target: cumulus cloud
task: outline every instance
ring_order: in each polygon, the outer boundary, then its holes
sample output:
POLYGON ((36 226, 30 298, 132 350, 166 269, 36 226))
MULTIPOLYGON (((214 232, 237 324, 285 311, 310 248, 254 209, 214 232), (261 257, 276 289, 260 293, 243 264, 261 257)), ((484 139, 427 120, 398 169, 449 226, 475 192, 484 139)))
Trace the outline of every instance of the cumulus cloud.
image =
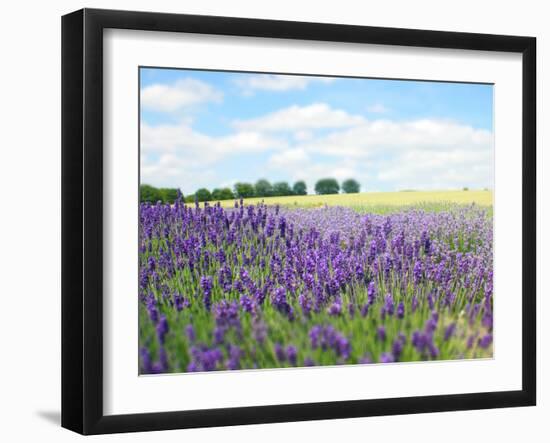
POLYGON ((328 84, 334 82, 335 78, 306 76, 288 75, 260 74, 256 75, 251 75, 234 80, 244 93, 251 94, 259 90, 281 92, 292 90, 305 90, 309 84, 316 83, 328 84))
POLYGON ((268 163, 270 167, 275 168, 280 168, 284 170, 294 170, 298 169, 305 164, 310 162, 310 158, 306 152, 302 149, 289 149, 273 155, 268 159, 268 163))
POLYGON ((303 132, 304 130, 319 129, 342 128, 360 125, 365 122, 364 118, 360 116, 350 114, 345 111, 332 108, 326 104, 322 103, 315 103, 307 106, 300 106, 294 105, 257 118, 246 120, 238 120, 233 123, 234 127, 243 130, 268 131, 297 131, 297 133, 303 132))
POLYGON ((142 122, 141 129, 141 175, 143 183, 148 183, 179 187, 187 193, 192 192, 200 187, 213 188, 220 180, 218 168, 229 158, 236 155, 252 155, 267 151, 286 148, 286 142, 270 135, 251 131, 238 131, 222 136, 212 136, 204 134, 195 130, 185 122, 178 124, 148 125, 142 122))
POLYGON ((388 108, 384 105, 380 103, 377 103, 370 105, 367 107, 367 111, 370 113, 383 114, 389 112, 389 108, 388 108))
POLYGON ((360 127, 328 135, 301 149, 312 150, 336 157, 343 156, 356 161, 358 170, 375 171, 375 179, 383 189, 451 189, 465 186, 478 187, 491 187, 493 182, 493 137, 491 131, 476 129, 461 123, 432 119, 405 122, 383 121, 370 122, 360 127))
POLYGON ((273 154, 268 160, 268 168, 276 173, 283 172, 292 181, 302 180, 306 181, 309 191, 313 192, 315 182, 320 178, 329 177, 333 177, 340 181, 344 180, 351 177, 356 177, 365 180, 367 176, 366 171, 360 173, 356 168, 356 163, 345 158, 332 159, 328 162, 319 162, 315 155, 311 155, 299 148, 290 148, 273 154))
MULTIPOLYGON (((369 184, 386 189, 442 189, 459 188, 464 186, 479 187, 493 186, 493 134, 490 130, 479 129, 454 121, 435 119, 422 119, 407 121, 396 121, 384 119, 368 120, 347 114, 345 119, 342 112, 323 105, 318 115, 330 116, 339 115, 336 121, 349 123, 349 127, 339 127, 335 123, 330 131, 315 131, 315 129, 330 128, 335 119, 325 118, 326 125, 311 129, 306 137, 296 137, 296 131, 287 149, 273 155, 269 160, 269 167, 289 174, 294 179, 301 177, 312 181, 325 176, 333 176, 341 180, 354 177, 361 181, 364 189, 369 189, 369 184)), ((309 124, 309 119, 297 117, 304 108, 293 107, 292 113, 287 109, 257 119, 250 126, 266 132, 298 130, 309 124)))
POLYGON ((385 119, 367 119, 321 103, 304 106, 292 106, 252 119, 233 122, 233 132, 219 136, 208 135, 194 130, 188 122, 150 126, 143 123, 141 132, 142 156, 142 173, 144 177, 167 177, 175 183, 193 183, 192 190, 200 186, 212 187, 225 180, 232 171, 217 178, 215 172, 225 167, 224 160, 239 158, 253 169, 249 175, 277 177, 291 181, 305 180, 311 193, 315 181, 324 177, 334 177, 341 181, 351 177, 360 181, 363 190, 436 189, 454 189, 464 187, 491 187, 493 182, 493 135, 491 131, 480 129, 455 121, 436 119, 420 119, 405 121, 385 119))
POLYGON ((208 162, 221 159, 231 154, 248 153, 255 153, 286 146, 284 141, 264 133, 249 130, 237 131, 227 135, 219 136, 210 136, 194 130, 184 122, 180 124, 147 125, 141 124, 141 147, 144 153, 152 152, 173 153, 179 155, 185 155, 189 161, 208 162))
POLYGON ((200 165, 188 161, 184 157, 170 153, 164 153, 157 157, 150 156, 145 158, 141 157, 140 173, 141 183, 149 183, 154 185, 180 188, 184 194, 193 192, 198 188, 203 186, 210 187, 213 182, 217 179, 216 169, 204 164, 200 165))
POLYGON ((469 186, 476 188, 488 187, 492 186, 493 168, 493 152, 489 145, 486 149, 467 151, 458 149, 434 151, 430 150, 414 149, 401 153, 396 159, 400 164, 396 167, 392 167, 393 161, 383 161, 377 169, 377 179, 382 183, 390 183, 397 189, 411 188, 416 189, 454 189, 469 186))
POLYGON ((305 141, 309 140, 313 138, 313 135, 311 131, 307 130, 299 130, 293 133, 293 138, 298 141, 305 141))
POLYGON ((300 146, 307 151, 313 151, 327 155, 344 156, 355 158, 370 158, 383 153, 394 156, 398 154, 406 153, 412 149, 432 152, 445 151, 459 151, 465 154, 480 150, 492 150, 492 133, 487 130, 477 129, 457 122, 433 119, 423 119, 410 121, 372 120, 345 130, 332 132, 324 136, 309 141, 300 146))
POLYGON ((163 112, 173 112, 185 108, 207 102, 220 102, 223 97, 222 92, 217 90, 207 83, 193 78, 185 78, 175 82, 171 85, 161 84, 153 84, 142 89, 140 98, 142 107, 149 110, 163 112))

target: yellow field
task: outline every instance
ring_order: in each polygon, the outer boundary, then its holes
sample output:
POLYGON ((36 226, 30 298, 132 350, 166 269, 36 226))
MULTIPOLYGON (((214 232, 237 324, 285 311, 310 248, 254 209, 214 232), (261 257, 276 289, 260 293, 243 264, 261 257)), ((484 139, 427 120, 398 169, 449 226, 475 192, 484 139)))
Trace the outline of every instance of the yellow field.
MULTIPOLYGON (((450 203, 466 204, 475 203, 482 206, 491 206, 493 202, 493 191, 477 190, 466 191, 458 190, 449 191, 411 191, 389 192, 369 192, 353 194, 315 195, 275 197, 253 198, 245 199, 245 203, 254 204, 263 201, 269 205, 296 206, 300 207, 341 206, 364 208, 382 206, 436 205, 450 203)), ((221 201, 222 206, 227 207, 234 205, 233 200, 221 201)))

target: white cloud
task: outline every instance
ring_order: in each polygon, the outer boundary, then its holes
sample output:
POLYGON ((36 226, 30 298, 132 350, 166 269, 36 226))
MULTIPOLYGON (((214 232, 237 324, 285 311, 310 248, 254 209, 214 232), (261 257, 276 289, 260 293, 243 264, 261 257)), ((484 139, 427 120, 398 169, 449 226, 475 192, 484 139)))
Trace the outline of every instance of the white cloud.
POLYGON ((386 161, 382 162, 378 168, 377 178, 382 182, 393 184, 395 189, 454 189, 469 186, 475 188, 490 187, 492 183, 493 171, 493 151, 489 146, 488 149, 472 150, 468 151, 456 148, 451 150, 442 150, 438 151, 417 149, 412 149, 399 155, 399 166, 391 167, 394 162, 386 161))
POLYGON ((475 129, 470 126, 454 122, 430 119, 405 122, 377 121, 346 131, 331 134, 305 150, 315 149, 319 152, 335 156, 344 156, 356 160, 359 170, 371 171, 380 185, 385 189, 452 189, 467 186, 476 188, 491 187, 493 183, 493 137, 491 132, 487 130, 475 129))
POLYGON ((327 135, 303 143, 300 147, 307 151, 336 156, 347 156, 353 158, 371 158, 385 153, 392 156, 400 155, 412 149, 432 152, 457 150, 466 153, 481 150, 492 150, 492 133, 487 130, 474 129, 470 126, 451 121, 431 119, 417 120, 400 122, 388 120, 372 120, 342 131, 334 131, 327 135))
POLYGON ((294 170, 298 169, 306 163, 310 162, 310 158, 306 152, 302 149, 288 149, 273 155, 268 159, 268 165, 273 168, 279 168, 285 170, 294 170))
POLYGON ((224 95, 207 83, 193 78, 186 78, 177 81, 171 85, 155 84, 146 87, 142 89, 140 98, 143 108, 162 112, 173 112, 191 106, 207 102, 220 102, 224 95))
POLYGON ((238 131, 224 136, 211 136, 195 131, 184 122, 180 124, 168 124, 152 126, 147 124, 141 124, 141 146, 144 153, 154 152, 173 153, 179 156, 185 155, 187 162, 206 162, 217 161, 231 154, 260 152, 287 146, 284 141, 257 131, 238 131))
POLYGON ((268 168, 277 173, 283 173, 288 176, 290 181, 302 180, 306 181, 309 192, 313 194, 314 185, 317 180, 326 177, 333 177, 340 181, 344 180, 351 177, 357 177, 366 178, 366 173, 360 174, 355 167, 357 163, 344 158, 340 158, 329 162, 317 162, 314 155, 310 155, 302 149, 298 148, 289 148, 273 154, 268 160, 268 168))
POLYGON ((300 131, 316 129, 337 128, 342 128, 356 126, 365 123, 365 119, 361 116, 349 114, 345 111, 332 108, 326 104, 322 103, 316 103, 306 106, 300 106, 294 105, 254 119, 244 120, 238 120, 234 122, 234 127, 243 130, 268 131, 300 131))
POLYGON ((215 168, 209 167, 205 165, 198 165, 187 161, 184 157, 169 153, 165 153, 160 155, 157 159, 149 158, 142 158, 140 172, 141 183, 149 183, 157 186, 176 187, 181 189, 184 194, 190 194, 200 187, 210 187, 212 183, 216 181, 217 175, 215 168))
POLYGON ((263 152, 283 148, 287 146, 285 142, 271 136, 257 132, 249 131, 238 131, 224 136, 211 136, 195 131, 184 122, 180 124, 169 124, 153 126, 142 124, 141 129, 141 171, 142 183, 149 183, 159 186, 171 186, 180 187, 184 193, 190 193, 201 187, 212 188, 227 180, 219 175, 219 165, 232 155, 263 152))
MULTIPOLYGON (((290 175, 294 179, 306 179, 310 183, 324 176, 332 176, 340 180, 353 177, 363 183, 363 189, 370 189, 371 185, 385 189, 448 189, 466 186, 482 188, 493 184, 493 137, 491 131, 479 129, 453 121, 433 119, 425 119, 409 121, 362 120, 351 127, 320 133, 310 132, 310 136, 303 139, 295 137, 289 148, 269 158, 269 166, 290 175)), ((324 110, 330 113, 336 110, 324 110)))
POLYGON ((299 130, 295 132, 294 131, 293 137, 295 140, 300 141, 305 141, 309 140, 313 138, 313 135, 311 131, 305 130, 299 130))
POLYGON ((377 103, 370 105, 367 107, 367 111, 370 113, 384 114, 385 113, 389 112, 389 108, 380 103, 377 103))
POLYGON ((281 92, 292 90, 304 90, 309 84, 316 83, 332 83, 336 79, 324 77, 285 75, 262 74, 252 75, 236 79, 236 83, 242 90, 246 94, 252 94, 254 91, 261 90, 281 92))
POLYGON ((454 121, 431 119, 400 121, 385 119, 368 120, 321 103, 307 106, 293 106, 250 120, 234 122, 234 132, 221 136, 211 136, 195 131, 186 121, 179 124, 152 126, 142 125, 142 174, 147 177, 167 178, 177 184, 189 183, 192 191, 200 186, 213 187, 235 176, 231 170, 220 173, 224 160, 239 154, 251 154, 242 160, 254 159, 254 170, 250 175, 285 178, 290 181, 305 180, 311 193, 315 181, 323 177, 334 177, 341 181, 351 177, 357 179, 365 190, 434 189, 449 189, 467 186, 474 188, 491 187, 493 182, 493 136, 491 131, 476 128, 454 121), (269 154, 266 164, 259 162, 258 153, 269 154))

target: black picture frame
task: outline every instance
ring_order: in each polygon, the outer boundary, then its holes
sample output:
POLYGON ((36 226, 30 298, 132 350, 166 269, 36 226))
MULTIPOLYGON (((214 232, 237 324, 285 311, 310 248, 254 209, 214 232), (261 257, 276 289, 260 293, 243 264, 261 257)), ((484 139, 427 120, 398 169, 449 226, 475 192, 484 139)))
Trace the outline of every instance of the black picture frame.
POLYGON ((371 27, 207 16, 83 9, 64 16, 62 20, 62 426, 82 434, 95 434, 340 418, 525 406, 536 405, 536 38, 526 37, 371 27), (102 86, 103 66, 103 31, 109 28, 308 40, 489 51, 500 51, 522 54, 523 77, 522 118, 522 184, 522 390, 476 393, 298 404, 290 404, 122 415, 103 415, 103 301, 102 297, 103 239, 103 110, 102 86))

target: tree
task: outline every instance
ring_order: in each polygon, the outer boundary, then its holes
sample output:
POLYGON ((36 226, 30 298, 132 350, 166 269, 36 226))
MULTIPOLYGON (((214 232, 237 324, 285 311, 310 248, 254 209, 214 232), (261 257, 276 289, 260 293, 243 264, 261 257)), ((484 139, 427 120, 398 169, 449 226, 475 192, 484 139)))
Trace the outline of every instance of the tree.
POLYGON ((325 178, 317 181, 315 185, 315 190, 316 194, 322 195, 329 194, 336 194, 340 191, 340 186, 336 180, 332 178, 325 178))
POLYGON ((234 191, 235 197, 240 198, 246 198, 253 197, 254 195, 254 188, 252 184, 239 182, 234 185, 234 191))
POLYGON ((273 184, 273 195, 276 196, 285 196, 292 195, 292 190, 287 182, 278 182, 273 184))
POLYGON ((143 183, 140 187, 140 202, 144 202, 155 203, 159 201, 163 201, 163 197, 157 188, 143 183))
POLYGON ((270 182, 264 179, 259 179, 254 186, 255 191, 255 195, 258 197, 268 197, 272 195, 273 195, 273 187, 270 182))
POLYGON ((360 191, 360 184, 355 180, 350 178, 350 179, 345 180, 342 184, 342 188, 343 192, 348 194, 355 193, 359 193, 360 191))
POLYGON ((296 195, 307 195, 307 190, 306 183, 303 181, 297 181, 293 186, 293 193, 296 195))
POLYGON ((212 200, 217 201, 226 200, 230 200, 234 198, 233 192, 228 188, 217 188, 212 191, 212 200))
POLYGON ((178 190, 180 189, 172 188, 162 188, 158 190, 158 191, 162 197, 162 202, 167 203, 174 204, 178 197, 178 191, 181 195, 181 191, 178 190))
POLYGON ((195 194, 196 198, 199 202, 203 202, 212 200, 212 196, 209 190, 205 188, 201 188, 197 190, 195 194))

